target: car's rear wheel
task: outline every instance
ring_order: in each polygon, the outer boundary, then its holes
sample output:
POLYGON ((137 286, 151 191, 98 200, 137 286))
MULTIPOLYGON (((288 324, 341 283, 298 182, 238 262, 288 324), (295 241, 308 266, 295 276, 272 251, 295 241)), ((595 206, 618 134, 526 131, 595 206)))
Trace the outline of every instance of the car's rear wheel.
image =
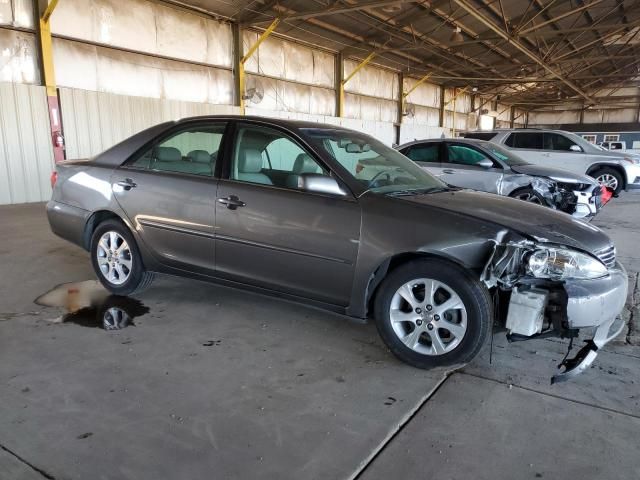
POLYGON ((591 175, 600 185, 609 189, 616 195, 622 190, 623 186, 623 179, 621 174, 617 170, 607 167, 603 167, 591 173, 591 175))
POLYGON ((402 361, 419 368, 424 368, 468 362, 477 354, 488 334, 492 317, 492 308, 487 289, 466 270, 456 264, 438 259, 422 259, 409 262, 392 271, 382 283, 375 299, 374 312, 377 329, 387 347, 402 361))
POLYGON ((509 195, 512 199, 513 198, 541 205, 544 205, 544 202, 540 195, 531 187, 527 187, 525 188, 517 189, 509 195))
POLYGON ((128 229, 121 221, 111 219, 100 223, 93 233, 91 241, 91 258, 93 267, 101 283, 111 292, 118 295, 127 295, 141 291, 153 281, 153 273, 145 271, 135 240, 128 229))

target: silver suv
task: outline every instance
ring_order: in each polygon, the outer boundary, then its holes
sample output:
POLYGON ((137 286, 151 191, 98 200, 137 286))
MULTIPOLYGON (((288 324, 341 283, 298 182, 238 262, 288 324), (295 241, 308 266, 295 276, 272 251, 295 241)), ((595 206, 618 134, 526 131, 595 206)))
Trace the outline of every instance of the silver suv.
POLYGON ((468 132, 461 135, 467 138, 472 138, 490 141, 503 146, 518 153, 520 157, 531 163, 549 167, 556 167, 582 174, 586 174, 596 179, 600 184, 609 188, 616 194, 623 190, 640 189, 640 157, 634 154, 604 150, 588 142, 574 133, 558 130, 528 129, 505 129, 503 130, 468 132))

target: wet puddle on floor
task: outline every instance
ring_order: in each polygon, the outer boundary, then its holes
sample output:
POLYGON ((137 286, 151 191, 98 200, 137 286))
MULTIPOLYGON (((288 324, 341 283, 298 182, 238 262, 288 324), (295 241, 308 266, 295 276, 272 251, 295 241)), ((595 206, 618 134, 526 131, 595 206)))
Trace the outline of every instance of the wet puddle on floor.
POLYGON ((49 321, 56 323, 72 323, 86 327, 99 328, 106 330, 118 330, 131 326, 135 326, 134 319, 149 312, 149 308, 136 299, 124 296, 112 295, 96 279, 87 281, 62 284, 37 298, 34 303, 42 306, 64 308, 67 312, 60 317, 49 321))

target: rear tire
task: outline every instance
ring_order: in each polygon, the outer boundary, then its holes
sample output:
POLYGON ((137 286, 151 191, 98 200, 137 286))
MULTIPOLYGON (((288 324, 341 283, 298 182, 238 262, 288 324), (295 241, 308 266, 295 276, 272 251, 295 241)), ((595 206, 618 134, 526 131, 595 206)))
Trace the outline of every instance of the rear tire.
POLYGON ((612 168, 608 167, 603 167, 596 170, 590 174, 601 186, 606 187, 612 190, 614 195, 618 195, 623 188, 624 182, 622 175, 616 170, 612 168))
POLYGON ((383 280, 374 302, 374 313, 376 325, 381 338, 394 355, 404 362, 422 369, 468 362, 476 356, 487 337, 493 317, 493 312, 488 290, 469 271, 449 261, 438 259, 420 259, 403 264, 394 270, 383 280))
POLYGON ((94 231, 91 238, 90 250, 92 265, 98 278, 105 288, 115 295, 128 295, 140 292, 149 286, 154 278, 154 274, 145 270, 136 242, 128 228, 120 220, 110 219, 99 224, 94 231))

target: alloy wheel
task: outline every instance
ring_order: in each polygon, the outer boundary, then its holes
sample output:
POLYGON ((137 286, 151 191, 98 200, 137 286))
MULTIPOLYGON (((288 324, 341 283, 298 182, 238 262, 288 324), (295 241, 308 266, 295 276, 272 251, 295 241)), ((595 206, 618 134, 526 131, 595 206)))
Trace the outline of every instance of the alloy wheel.
POLYGON ((105 278, 113 285, 120 285, 127 281, 132 271, 133 258, 131 250, 125 239, 117 231, 108 231, 102 235, 98 243, 95 254, 100 271, 105 278))
POLYGON ((618 179, 613 175, 606 173, 599 175, 596 179, 602 187, 606 187, 610 189, 615 192, 618 187, 618 179))
POLYGON ((423 278, 410 281, 401 286, 392 297, 389 318, 394 332, 404 345, 416 352, 425 355, 438 356, 452 351, 459 345, 467 331, 467 310, 458 294, 449 286, 442 282, 433 279, 423 278))

